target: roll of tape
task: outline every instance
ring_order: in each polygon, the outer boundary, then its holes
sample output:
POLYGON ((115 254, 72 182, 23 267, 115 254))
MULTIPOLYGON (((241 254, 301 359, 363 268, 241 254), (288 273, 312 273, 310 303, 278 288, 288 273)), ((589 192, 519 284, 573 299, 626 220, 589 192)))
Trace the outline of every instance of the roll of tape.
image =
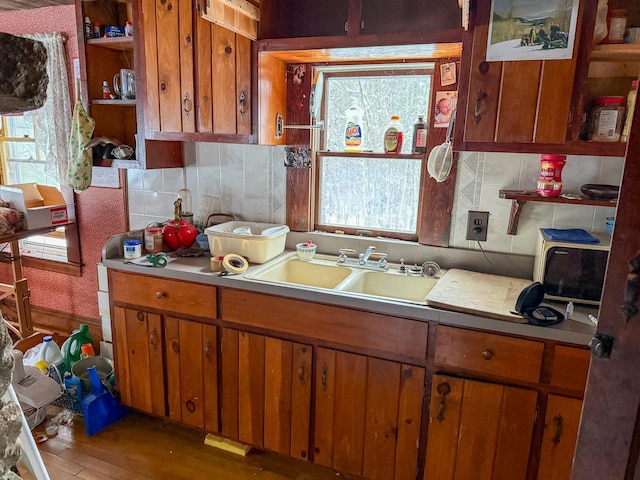
POLYGON ((224 256, 223 261, 223 265, 226 270, 231 273, 240 274, 244 273, 248 268, 249 264, 247 260, 243 257, 237 254, 230 253, 224 256))

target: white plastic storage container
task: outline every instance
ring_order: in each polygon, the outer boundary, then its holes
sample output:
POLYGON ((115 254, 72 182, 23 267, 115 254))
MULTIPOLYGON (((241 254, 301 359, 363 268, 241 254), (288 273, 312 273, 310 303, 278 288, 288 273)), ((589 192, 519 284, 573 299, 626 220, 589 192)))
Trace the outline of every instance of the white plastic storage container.
POLYGON ((284 251, 287 233, 290 227, 283 225, 237 221, 232 221, 205 228, 205 232, 208 237, 210 251, 212 256, 223 256, 230 253, 234 253, 247 258, 250 263, 261 264, 275 257, 284 251))

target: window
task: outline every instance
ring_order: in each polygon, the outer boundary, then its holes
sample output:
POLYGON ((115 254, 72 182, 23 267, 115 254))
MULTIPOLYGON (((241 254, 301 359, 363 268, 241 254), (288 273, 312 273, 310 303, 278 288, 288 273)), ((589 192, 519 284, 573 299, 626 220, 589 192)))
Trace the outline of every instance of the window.
MULTIPOLYGON (((0 159, 2 159, 2 171, 3 184, 36 183, 59 187, 58 175, 54 165, 48 164, 44 160, 42 152, 36 147, 35 138, 35 126, 31 114, 0 116, 0 159)), ((48 234, 38 235, 24 239, 19 242, 22 255, 57 261, 67 261, 67 249, 64 226, 48 234)))
POLYGON ((359 230, 367 230, 377 235, 416 240, 419 232, 421 175, 424 170, 425 155, 412 155, 413 127, 419 116, 428 117, 433 71, 433 63, 402 66, 374 66, 351 68, 332 67, 322 70, 324 78, 323 120, 326 126, 316 157, 317 174, 316 229, 330 231, 340 230, 355 234, 359 230), (363 109, 362 122, 363 140, 362 151, 345 153, 346 110, 354 103, 363 109), (384 134, 392 115, 399 115, 403 128, 402 151, 398 154, 384 154, 384 134))

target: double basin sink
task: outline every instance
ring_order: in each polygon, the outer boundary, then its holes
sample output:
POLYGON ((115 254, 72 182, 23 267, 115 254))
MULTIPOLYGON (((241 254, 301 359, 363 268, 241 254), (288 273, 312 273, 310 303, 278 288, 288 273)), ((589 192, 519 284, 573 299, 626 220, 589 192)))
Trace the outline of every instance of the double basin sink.
POLYGON ((300 261, 294 252, 273 260, 266 264, 246 274, 244 278, 272 283, 302 286, 315 289, 320 289, 391 300, 425 305, 427 295, 437 282, 439 277, 412 276, 399 272, 399 265, 389 264, 389 270, 365 269, 355 265, 337 263, 338 256, 318 255, 308 261, 300 261))

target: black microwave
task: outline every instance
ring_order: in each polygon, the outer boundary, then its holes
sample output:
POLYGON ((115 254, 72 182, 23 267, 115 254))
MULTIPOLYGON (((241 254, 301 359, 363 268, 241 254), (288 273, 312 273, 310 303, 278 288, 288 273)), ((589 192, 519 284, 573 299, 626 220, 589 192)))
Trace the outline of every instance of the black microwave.
POLYGON ((587 244, 550 240, 540 228, 538 238, 534 266, 534 280, 543 284, 545 289, 545 298, 555 300, 595 305, 599 305, 602 293, 611 240, 610 234, 602 233, 591 233, 601 240, 599 244, 587 244))

